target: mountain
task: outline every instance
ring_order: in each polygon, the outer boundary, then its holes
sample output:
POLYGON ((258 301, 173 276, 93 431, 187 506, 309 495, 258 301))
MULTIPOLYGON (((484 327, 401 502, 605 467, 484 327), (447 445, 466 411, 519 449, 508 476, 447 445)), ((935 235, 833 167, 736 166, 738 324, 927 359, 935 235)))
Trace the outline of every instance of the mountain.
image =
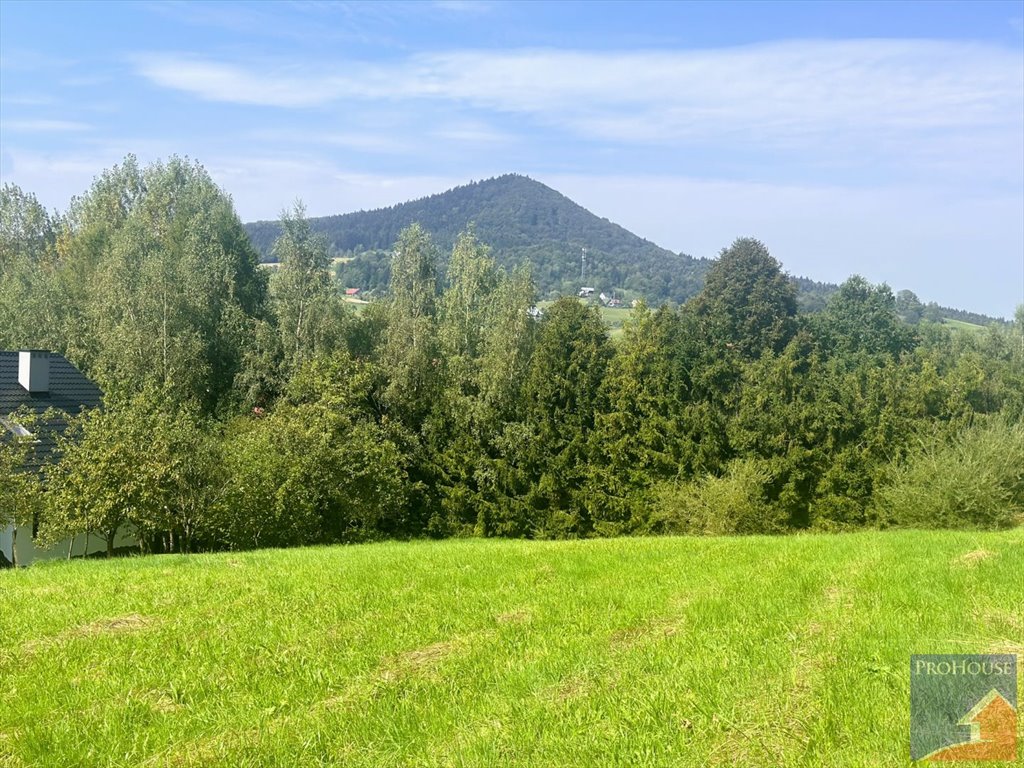
MULTIPOLYGON (((353 257, 340 269, 343 282, 366 290, 382 288, 387 282, 388 253, 402 229, 417 221, 429 231, 442 253, 442 267, 459 233, 473 225, 480 240, 490 246, 498 263, 509 267, 528 262, 541 294, 576 293, 583 284, 606 292, 641 295, 654 304, 668 299, 680 302, 698 292, 710 261, 668 251, 589 211, 544 184, 520 175, 506 175, 458 187, 443 193, 382 209, 309 219, 313 232, 324 233, 335 256, 353 257), (586 248, 586 273, 581 277, 582 249, 586 248)), ((278 223, 262 221, 245 225, 255 246, 269 261, 273 242, 279 233, 278 223)))
MULTIPOLYGON (((368 293, 385 289, 390 275, 390 251, 403 228, 417 222, 429 232, 440 250, 442 271, 458 235, 472 225, 481 241, 489 245, 497 262, 508 269, 528 262, 541 297, 577 293, 583 285, 627 299, 643 296, 653 307, 667 300, 681 303, 698 292, 711 261, 669 251, 591 212, 549 187, 526 176, 510 174, 457 187, 446 192, 385 208, 309 219, 312 230, 325 236, 333 255, 339 258, 338 274, 342 284, 368 293), (582 251, 586 248, 586 272, 582 275, 582 251)), ((812 312, 822 309, 837 286, 795 276, 801 310, 812 312)), ((264 261, 273 261, 272 247, 281 230, 277 221, 258 221, 244 225, 264 261)), ((1004 321, 976 313, 939 306, 932 301, 914 312, 936 321, 948 318, 979 325, 1004 321)))

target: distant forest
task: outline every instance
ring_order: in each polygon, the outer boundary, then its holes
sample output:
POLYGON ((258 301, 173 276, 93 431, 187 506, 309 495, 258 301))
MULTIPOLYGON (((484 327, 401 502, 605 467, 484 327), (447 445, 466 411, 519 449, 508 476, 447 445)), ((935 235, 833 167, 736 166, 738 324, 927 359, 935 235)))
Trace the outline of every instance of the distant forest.
MULTIPOLYGON (((425 228, 442 253, 438 266, 442 278, 447 267, 447 256, 460 234, 472 226, 478 238, 489 245, 494 260, 506 270, 528 263, 540 296, 553 299, 560 295, 574 295, 585 284, 628 301, 642 296, 652 307, 666 301, 681 304, 699 293, 711 261, 668 251, 587 210, 545 185, 522 175, 507 175, 468 184, 439 194, 382 209, 308 219, 312 232, 324 236, 331 256, 346 259, 336 267, 340 283, 370 295, 383 293, 389 285, 391 250, 401 231, 416 222, 425 228), (583 247, 587 252, 585 278, 581 273, 583 247)), ((838 286, 802 277, 794 278, 801 311, 821 311, 838 286)), ((244 225, 263 261, 278 261, 272 246, 282 231, 278 222, 261 221, 244 225)), ((980 325, 1001 321, 982 314, 930 304, 920 307, 935 322, 944 317, 980 325)), ((910 306, 920 301, 907 291, 910 306)), ((913 318, 915 310, 910 307, 908 317, 913 318)))

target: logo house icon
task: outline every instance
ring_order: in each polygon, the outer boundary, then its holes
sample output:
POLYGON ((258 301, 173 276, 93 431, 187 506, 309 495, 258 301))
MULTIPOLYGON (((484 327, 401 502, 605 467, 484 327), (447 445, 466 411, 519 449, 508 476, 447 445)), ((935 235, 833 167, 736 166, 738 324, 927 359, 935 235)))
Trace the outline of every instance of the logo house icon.
POLYGON ((930 761, 951 761, 985 760, 1016 761, 1016 745, 1017 713, 1013 706, 999 691, 992 689, 957 724, 970 727, 970 741, 940 749, 924 758, 930 761))

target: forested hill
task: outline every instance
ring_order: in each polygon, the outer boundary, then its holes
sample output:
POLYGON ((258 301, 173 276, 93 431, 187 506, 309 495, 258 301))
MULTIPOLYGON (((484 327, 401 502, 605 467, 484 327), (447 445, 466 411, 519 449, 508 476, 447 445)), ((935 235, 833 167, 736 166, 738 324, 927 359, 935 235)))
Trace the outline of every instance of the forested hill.
MULTIPOLYGON (((341 284, 368 292, 385 290, 390 277, 390 252, 403 229, 416 222, 429 232, 440 251, 439 265, 443 273, 447 258, 458 235, 472 224, 479 239, 490 246, 498 264, 509 268, 528 262, 541 297, 576 293, 583 284, 625 299, 642 297, 653 306, 667 300, 682 302, 698 293, 711 260, 671 252, 586 209, 546 185, 522 175, 510 174, 461 186, 442 193, 385 208, 309 219, 312 231, 324 234, 334 257, 351 257, 338 267, 341 284), (581 250, 586 247, 586 277, 581 279, 581 250)), ((909 296, 909 306, 899 309, 910 322, 923 317, 936 321, 949 318, 984 326, 994 319, 981 314, 919 302, 910 291, 902 291, 909 296)), ((839 286, 803 277, 795 277, 801 311, 820 311, 839 286)), ((273 261, 272 247, 281 230, 278 221, 257 221, 244 226, 264 261, 273 261)))
MULTIPOLYGON (((601 291, 621 290, 645 296, 649 301, 684 300, 698 292, 709 261, 670 252, 591 212, 546 185, 521 175, 508 175, 469 184, 436 195, 382 209, 310 219, 312 230, 325 234, 336 256, 356 256, 344 269, 345 283, 365 289, 383 288, 387 281, 387 255, 402 229, 418 221, 432 236, 444 259, 460 233, 472 223, 480 240, 491 246, 498 264, 512 266, 529 261, 539 292, 575 293, 581 285, 581 250, 586 247, 587 269, 585 283, 601 291)), ((271 258, 272 245, 280 230, 277 222, 260 222, 245 225, 253 242, 266 260, 271 258)))

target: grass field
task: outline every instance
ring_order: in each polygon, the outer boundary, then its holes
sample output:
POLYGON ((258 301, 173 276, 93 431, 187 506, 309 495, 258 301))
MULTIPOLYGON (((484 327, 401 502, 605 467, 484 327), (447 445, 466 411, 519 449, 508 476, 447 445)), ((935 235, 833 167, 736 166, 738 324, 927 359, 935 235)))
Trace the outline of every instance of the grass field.
POLYGON ((944 318, 942 323, 952 328, 976 333, 986 330, 985 326, 975 324, 949 318, 944 318))
POLYGON ((908 764, 908 671, 911 652, 1024 652, 1024 529, 1003 533, 876 533, 778 538, 660 538, 557 542, 471 540, 46 564, 0 576, 0 766, 293 766, 646 766, 903 766, 908 764))

